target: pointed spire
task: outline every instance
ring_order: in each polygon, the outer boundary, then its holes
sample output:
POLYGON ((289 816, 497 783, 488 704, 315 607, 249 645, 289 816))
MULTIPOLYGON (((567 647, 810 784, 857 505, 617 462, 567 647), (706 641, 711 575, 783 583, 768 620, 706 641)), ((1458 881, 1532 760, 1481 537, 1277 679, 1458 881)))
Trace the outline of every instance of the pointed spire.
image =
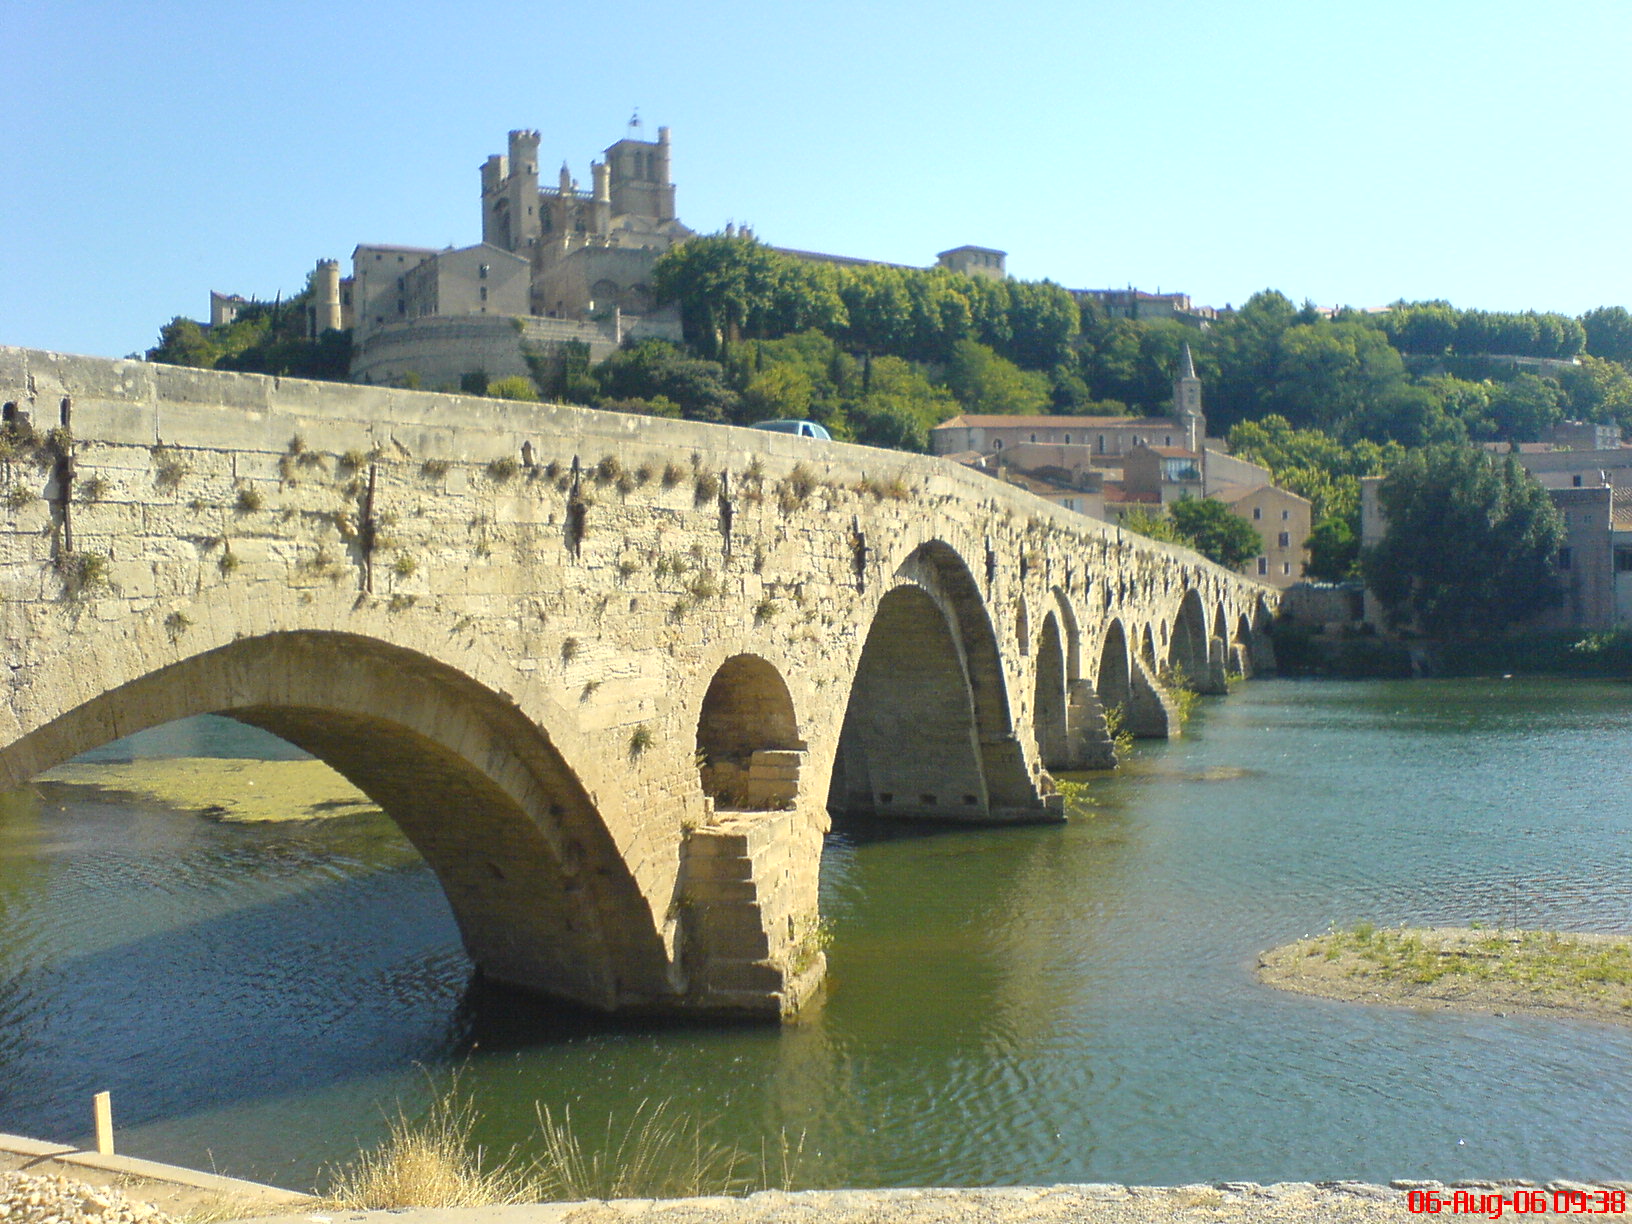
POLYGON ((1185 342, 1182 354, 1178 376, 1181 379, 1195 379, 1196 377, 1190 346, 1185 342))

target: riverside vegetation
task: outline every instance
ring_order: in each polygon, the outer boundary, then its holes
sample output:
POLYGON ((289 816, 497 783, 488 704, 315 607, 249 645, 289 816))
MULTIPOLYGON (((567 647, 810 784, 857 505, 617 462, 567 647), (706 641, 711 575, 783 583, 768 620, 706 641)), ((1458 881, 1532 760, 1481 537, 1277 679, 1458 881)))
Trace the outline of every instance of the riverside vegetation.
POLYGON ((322 1201, 335 1210, 385 1210, 412 1207, 467 1207, 530 1202, 743 1195, 766 1189, 792 1189, 798 1179, 804 1137, 790 1138, 785 1132, 755 1153, 711 1137, 703 1121, 676 1108, 670 1100, 643 1099, 621 1125, 609 1114, 601 1144, 593 1151, 586 1150, 568 1109, 557 1115, 547 1106, 535 1104, 540 1154, 524 1161, 513 1151, 496 1157, 472 1141, 478 1110, 455 1076, 419 1118, 399 1109, 382 1144, 332 1172, 322 1201))
POLYGON ((1545 1012, 1632 1025, 1632 936, 1481 928, 1424 928, 1380 929, 1364 922, 1348 930, 1335 930, 1269 951, 1259 961, 1259 976, 1268 984, 1285 990, 1355 1001, 1502 1012, 1513 1011, 1545 1012))

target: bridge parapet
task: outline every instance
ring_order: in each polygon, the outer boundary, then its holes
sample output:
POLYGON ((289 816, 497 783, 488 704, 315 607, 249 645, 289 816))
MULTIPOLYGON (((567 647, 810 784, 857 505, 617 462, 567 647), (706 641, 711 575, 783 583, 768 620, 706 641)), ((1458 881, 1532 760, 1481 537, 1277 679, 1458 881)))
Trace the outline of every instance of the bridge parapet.
POLYGON ((1048 770, 1109 762, 1104 710, 1122 706, 1137 731, 1171 731, 1158 673, 1169 663, 1216 687, 1227 657, 1247 666, 1276 594, 1183 550, 1133 537, 941 460, 755 431, 543 405, 212 372, 0 348, 0 393, 9 414, 0 533, 0 636, 13 682, 0 709, 0 785, 18 785, 78 751, 184 714, 217 710, 272 729, 334 764, 395 817, 441 878, 475 961, 493 976, 599 1007, 785 1012, 820 978, 815 884, 828 811, 992 821, 1055 818, 1048 770))

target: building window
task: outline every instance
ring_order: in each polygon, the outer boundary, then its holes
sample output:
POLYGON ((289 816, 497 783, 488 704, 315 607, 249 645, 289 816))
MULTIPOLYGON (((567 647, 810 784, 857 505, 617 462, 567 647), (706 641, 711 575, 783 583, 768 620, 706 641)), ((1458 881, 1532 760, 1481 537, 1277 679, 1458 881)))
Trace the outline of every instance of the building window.
POLYGON ((1290 533, 1285 531, 1278 533, 1277 543, 1279 548, 1286 548, 1290 546, 1290 533))
POLYGON ((1164 438, 1164 446, 1172 446, 1172 440, 1171 435, 1165 435, 1164 438))
POLYGON ((479 279, 487 279, 490 271, 490 265, 486 264, 479 265, 479 279))
POLYGON ((480 286, 479 293, 480 301, 485 302, 488 300, 488 288, 485 286, 480 286))
POLYGON ((1289 510, 1283 509, 1281 512, 1281 521, 1289 521, 1290 515, 1289 510))
POLYGON ((1562 571, 1570 571, 1572 567, 1573 557, 1573 550, 1569 547, 1564 547, 1559 549, 1558 556, 1558 568, 1562 571))
POLYGON ((1262 507, 1253 507, 1253 520, 1261 520, 1262 516, 1262 507))
POLYGON ((1266 576, 1268 573, 1268 559, 1264 556, 1257 557, 1257 571, 1260 576, 1266 576))
POLYGON ((1283 576, 1289 576, 1291 567, 1289 562, 1282 562, 1282 572, 1283 576))
POLYGON ((1037 443, 1037 434, 1033 433, 1029 435, 1031 443, 1037 443))
POLYGON ((1616 548, 1615 553, 1615 569, 1617 573, 1632 573, 1632 548, 1616 548))
POLYGON ((1071 445, 1071 436, 1068 432, 1064 436, 1064 445, 1071 445))
POLYGON ((1103 454, 1105 453, 1105 439, 1103 435, 1099 435, 1097 439, 1097 447, 1098 453, 1103 454))
POLYGON ((1003 441, 1000 439, 994 439, 994 450, 999 451, 1003 448, 1003 441))
POLYGON ((1065 498, 1062 502, 1064 508, 1070 511, 1076 511, 1078 507, 1074 498, 1065 498))
POLYGON ((1581 475, 1577 474, 1572 477, 1572 487, 1581 488, 1583 483, 1583 479, 1581 475))

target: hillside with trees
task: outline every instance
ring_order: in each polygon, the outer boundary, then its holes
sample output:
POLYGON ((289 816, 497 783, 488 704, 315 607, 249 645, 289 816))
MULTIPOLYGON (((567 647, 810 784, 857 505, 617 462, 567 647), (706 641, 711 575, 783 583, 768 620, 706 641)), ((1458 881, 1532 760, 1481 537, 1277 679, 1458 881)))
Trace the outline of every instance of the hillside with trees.
MULTIPOLYGON (((1177 321, 1119 318, 1051 282, 1002 280, 931 269, 804 260, 741 235, 712 235, 674 246, 655 265, 654 287, 661 301, 678 306, 685 343, 639 340, 595 365, 583 345, 565 344, 529 356, 532 377, 461 389, 520 398, 540 397, 621 411, 736 424, 791 417, 819 420, 838 439, 919 452, 928 450, 930 429, 958 413, 1144 415, 1169 411, 1173 373, 1187 344, 1204 387, 1209 434, 1226 437, 1234 453, 1268 467, 1276 482, 1314 503, 1309 576, 1328 580, 1359 575, 1358 482, 1435 454, 1468 451, 1480 441, 1533 442, 1564 418, 1632 428, 1632 313, 1615 305, 1579 316, 1460 309, 1445 301, 1397 302, 1384 311, 1323 311, 1264 289, 1202 330, 1177 321)), ((178 364, 343 379, 350 351, 347 335, 304 336, 308 290, 286 303, 250 303, 233 324, 212 330, 180 317, 166 325, 148 358, 178 364)))

